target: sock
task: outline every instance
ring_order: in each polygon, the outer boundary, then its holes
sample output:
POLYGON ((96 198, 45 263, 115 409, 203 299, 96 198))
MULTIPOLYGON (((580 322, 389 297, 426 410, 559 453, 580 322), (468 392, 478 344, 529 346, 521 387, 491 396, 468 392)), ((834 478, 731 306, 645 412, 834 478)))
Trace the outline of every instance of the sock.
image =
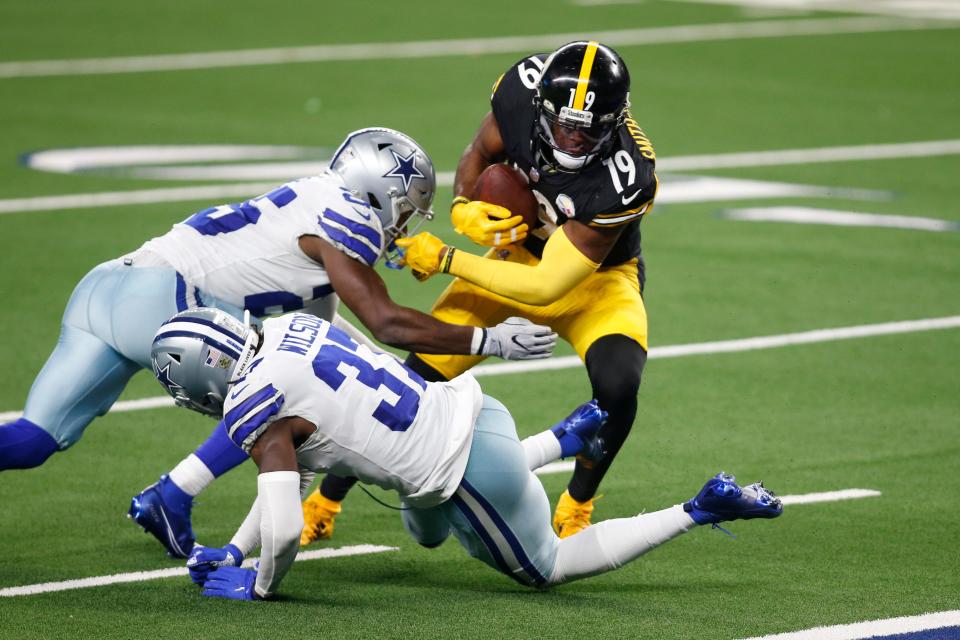
POLYGON ((557 584, 595 575, 616 569, 663 543, 688 531, 696 525, 693 520, 683 509, 681 504, 666 509, 629 518, 607 520, 593 525, 567 538, 560 540, 554 567, 549 578, 548 584, 557 584))
POLYGON ((562 444, 551 430, 547 430, 524 439, 521 443, 525 452, 528 468, 532 471, 537 469, 548 463, 556 460, 562 456, 562 444))
POLYGON ((169 477, 163 476, 158 486, 159 491, 165 503, 181 515, 188 517, 192 508, 193 500, 193 495, 189 494, 184 491, 173 482, 163 481, 169 477))
POLYGON ((56 440, 47 432, 37 425, 23 418, 21 418, 0 427, 0 470, 33 468, 41 465, 59 448, 56 440))
POLYGON ((169 474, 170 480, 185 493, 190 496, 195 497, 207 487, 214 479, 214 475, 206 465, 192 452, 188 457, 181 461, 169 474))
POLYGON ((573 456, 580 452, 584 446, 584 442, 579 436, 564 430, 563 423, 559 423, 550 429, 551 432, 559 442, 561 448, 560 457, 563 458, 573 456))
POLYGON ((237 445, 231 440, 225 426, 221 420, 206 441, 194 452, 196 456, 207 468, 214 477, 219 477, 248 459, 248 455, 237 445))

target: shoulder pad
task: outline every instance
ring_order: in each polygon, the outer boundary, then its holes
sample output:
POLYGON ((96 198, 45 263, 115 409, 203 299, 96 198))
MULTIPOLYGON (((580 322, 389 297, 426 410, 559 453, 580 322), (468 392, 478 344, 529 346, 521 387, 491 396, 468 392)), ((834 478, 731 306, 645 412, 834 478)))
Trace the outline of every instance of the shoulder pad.
POLYGON ((248 453, 256 440, 275 419, 284 401, 284 395, 271 384, 260 386, 253 378, 248 381, 232 385, 225 400, 223 423, 231 439, 248 453))
POLYGON ((343 253, 369 266, 373 266, 383 250, 384 238, 380 219, 371 209, 351 204, 345 200, 342 206, 338 206, 336 210, 327 207, 317 215, 317 223, 321 231, 321 236, 343 253))

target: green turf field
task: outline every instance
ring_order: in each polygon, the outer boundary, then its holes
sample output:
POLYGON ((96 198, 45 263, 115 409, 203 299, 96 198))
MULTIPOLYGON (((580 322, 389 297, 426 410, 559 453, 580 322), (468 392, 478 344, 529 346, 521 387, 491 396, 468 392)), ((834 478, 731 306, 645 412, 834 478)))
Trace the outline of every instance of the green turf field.
MULTIPOLYGON (((879 498, 787 506, 779 521, 733 523, 734 540, 716 531, 696 530, 615 573, 541 592, 527 591, 467 556, 454 541, 430 552, 405 535, 397 515, 355 491, 345 504, 334 539, 315 548, 371 544, 398 547, 398 551, 297 563, 276 602, 251 604, 205 599, 184 576, 0 599, 0 638, 296 637, 371 638, 739 638, 875 619, 960 609, 957 546, 960 451, 960 328, 730 353, 654 359, 647 364, 634 430, 603 486, 595 520, 627 516, 685 501, 720 468, 788 495, 858 488, 880 491, 879 498)), ((960 315, 960 232, 734 221, 720 214, 734 208, 787 206, 960 221, 957 199, 960 153, 671 171, 669 161, 688 156, 960 140, 959 23, 872 16, 888 25, 865 32, 616 45, 632 70, 634 114, 656 146, 664 191, 694 176, 877 191, 872 199, 820 195, 662 202, 643 224, 652 348, 960 315)), ((579 34, 698 25, 851 20, 865 14, 756 12, 729 5, 650 0, 609 4, 483 2, 345 3, 170 2, 154 6, 93 0, 83 3, 0 3, 0 209, 14 199, 212 184, 136 179, 114 172, 50 173, 21 166, 19 156, 36 150, 133 145, 248 144, 331 148, 353 129, 384 124, 412 134, 431 153, 439 172, 450 172, 487 109, 490 83, 529 48, 405 58, 367 53, 353 60, 123 73, 3 75, 4 63, 193 53, 278 47, 579 34)), ((0 588, 181 566, 124 517, 130 498, 206 438, 213 423, 189 412, 164 408, 110 414, 92 424, 79 444, 35 470, 0 474, 0 588)), ((57 338, 60 316, 73 286, 93 265, 129 251, 193 212, 226 199, 4 212, 0 217, 2 321, 0 412, 17 411, 57 338)), ((481 377, 483 389, 510 407, 523 437, 550 425, 591 393, 582 368, 481 377)), ((194 508, 197 537, 206 544, 226 544, 255 494, 254 467, 248 464, 215 483, 194 508)), ((395 298, 425 310, 446 283, 441 275, 424 284, 383 269, 395 298)), ((439 189, 433 232, 468 249, 446 219, 450 185, 439 189)), ((138 374, 122 399, 157 397, 162 391, 148 374, 138 374)), ((564 489, 567 474, 542 476, 551 501, 564 489)))

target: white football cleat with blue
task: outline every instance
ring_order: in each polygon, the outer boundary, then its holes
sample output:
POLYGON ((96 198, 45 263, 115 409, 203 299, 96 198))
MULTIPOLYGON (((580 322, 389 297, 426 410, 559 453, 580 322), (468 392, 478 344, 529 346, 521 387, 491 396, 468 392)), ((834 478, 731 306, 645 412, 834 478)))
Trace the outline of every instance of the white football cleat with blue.
POLYGON ((153 535, 166 549, 169 556, 179 558, 187 558, 194 545, 195 541, 190 518, 192 506, 192 498, 173 483, 165 474, 158 482, 148 487, 132 499, 127 516, 132 519, 148 533, 153 535))
POLYGON ((780 516, 783 510, 782 501, 775 494, 764 487, 762 483, 756 483, 742 487, 736 484, 734 476, 721 472, 708 481, 694 498, 682 506, 697 524, 713 524, 740 519, 773 518, 780 516))

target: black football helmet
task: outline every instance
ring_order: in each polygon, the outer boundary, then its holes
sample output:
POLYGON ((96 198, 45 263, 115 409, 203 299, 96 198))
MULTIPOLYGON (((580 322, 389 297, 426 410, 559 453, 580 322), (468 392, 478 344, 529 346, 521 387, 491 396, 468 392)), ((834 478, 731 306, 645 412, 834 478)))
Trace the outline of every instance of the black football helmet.
POLYGON ((630 76, 622 58, 612 49, 597 42, 577 41, 562 46, 548 57, 537 85, 537 92, 534 99, 536 108, 536 143, 542 160, 558 171, 578 171, 604 152, 611 145, 614 132, 624 120, 629 104, 630 76))

